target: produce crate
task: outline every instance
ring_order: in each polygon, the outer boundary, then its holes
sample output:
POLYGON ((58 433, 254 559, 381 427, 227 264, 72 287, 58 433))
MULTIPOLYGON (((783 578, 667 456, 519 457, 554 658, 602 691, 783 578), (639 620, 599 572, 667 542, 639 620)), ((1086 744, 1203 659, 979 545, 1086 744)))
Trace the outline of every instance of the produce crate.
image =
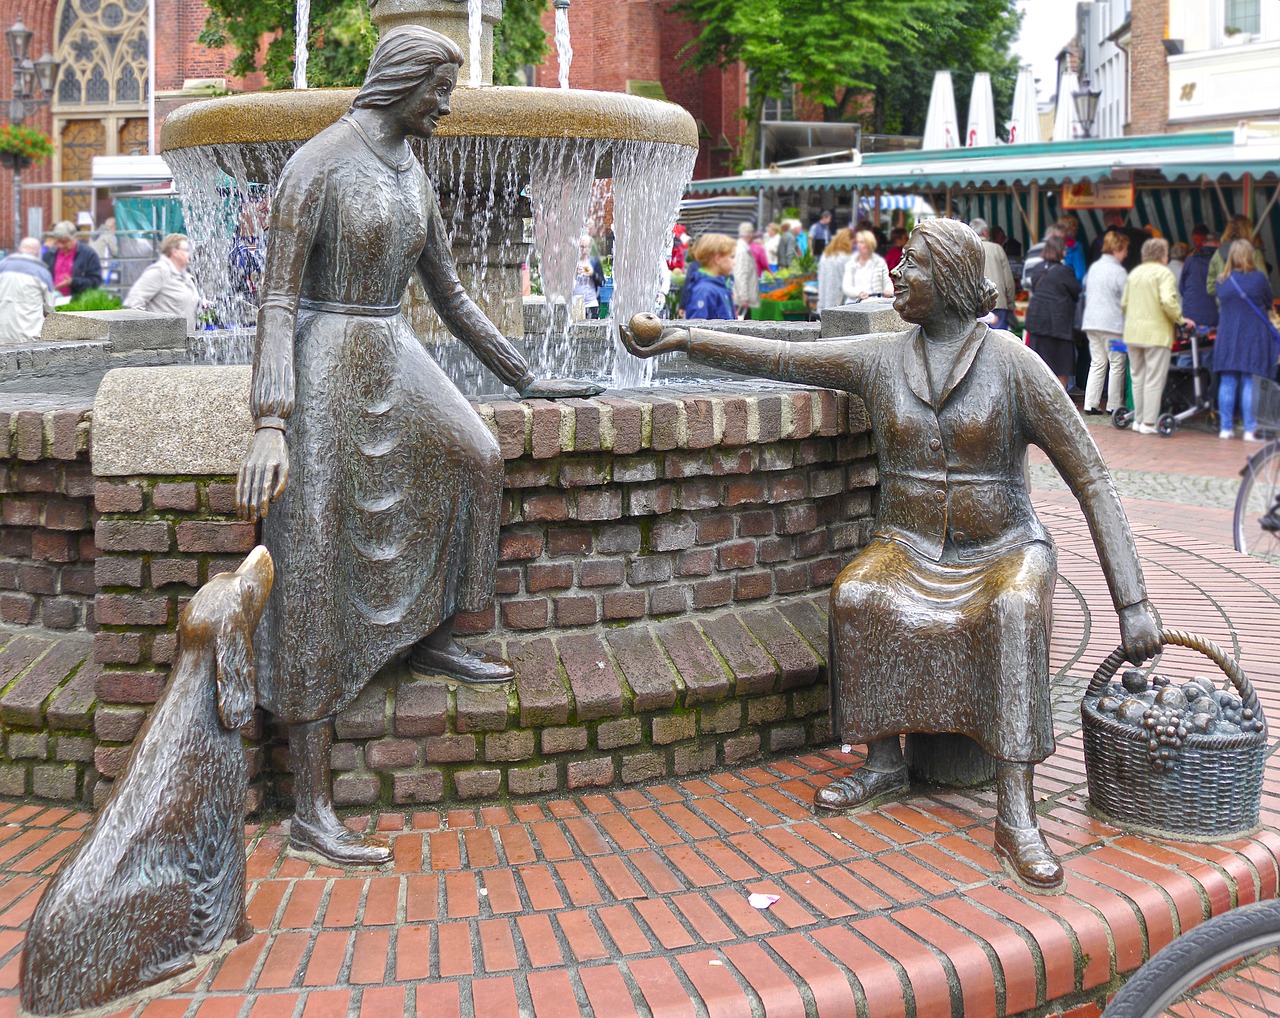
POLYGON ((807 320, 808 316, 808 306, 803 300, 771 301, 763 301, 759 307, 750 309, 750 320, 757 321, 807 320))

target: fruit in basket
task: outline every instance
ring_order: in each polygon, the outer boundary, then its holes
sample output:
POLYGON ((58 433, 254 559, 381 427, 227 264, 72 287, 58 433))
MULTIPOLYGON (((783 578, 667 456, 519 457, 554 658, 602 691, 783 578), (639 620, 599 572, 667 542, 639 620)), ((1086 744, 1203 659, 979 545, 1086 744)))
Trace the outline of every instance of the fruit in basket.
POLYGON ((1214 716, 1208 713, 1200 713, 1192 716, 1190 722, 1191 730, 1199 734, 1204 734, 1208 733, 1215 720, 1214 716))
POLYGON ((1204 697, 1212 697, 1216 688, 1213 682, 1200 677, 1196 677, 1187 681, 1182 688, 1189 702, 1204 697))
POLYGON ((1202 735, 1229 736, 1264 732, 1266 726, 1260 712, 1245 706, 1240 695, 1235 690, 1217 690, 1211 680, 1197 677, 1177 685, 1169 676, 1151 675, 1149 688, 1146 677, 1136 669, 1129 669, 1122 677, 1122 684, 1111 683, 1095 705, 1099 713, 1110 715, 1141 732, 1152 767, 1161 774, 1175 768, 1188 737, 1202 735))

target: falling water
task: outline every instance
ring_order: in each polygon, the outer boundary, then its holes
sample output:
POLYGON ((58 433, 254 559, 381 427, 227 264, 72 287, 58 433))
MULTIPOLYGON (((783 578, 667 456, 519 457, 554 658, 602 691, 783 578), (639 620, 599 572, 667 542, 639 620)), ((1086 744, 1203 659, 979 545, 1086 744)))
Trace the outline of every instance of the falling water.
POLYGON ((573 359, 569 335, 574 286, 579 269, 579 238, 583 233, 592 201, 595 170, 605 144, 596 140, 569 141, 567 146, 544 146, 541 163, 534 163, 531 187, 535 238, 544 295, 548 311, 546 328, 538 366, 542 373, 559 374, 571 369, 573 359))
POLYGON ((554 38, 558 56, 559 68, 559 86, 563 89, 569 89, 569 78, 573 57, 568 16, 569 12, 567 6, 557 6, 555 10, 555 29, 554 38))
POLYGON ((477 88, 482 85, 482 32, 483 28, 482 13, 482 0, 468 0, 468 22, 470 74, 469 82, 470 87, 477 88))
POLYGON ((222 331, 197 333, 194 351, 197 360, 210 363, 245 363, 251 359, 261 280, 255 269, 263 264, 270 194, 283 166, 300 144, 295 142, 271 142, 251 146, 211 145, 165 153, 184 206, 184 219, 192 250, 191 270, 204 297, 212 303, 216 319, 226 327, 222 331))
MULTIPOLYGON (((610 198, 613 210, 615 292, 610 308, 617 322, 656 308, 680 196, 691 173, 695 152, 670 143, 577 139, 486 138, 469 136, 437 138, 420 149, 426 171, 437 187, 462 282, 483 310, 518 299, 519 281, 513 270, 529 257, 529 240, 521 229, 532 198, 534 231, 548 302, 571 300, 578 239, 584 227, 601 239, 610 198), (458 193, 475 197, 466 202, 451 199, 458 193)), ((285 163, 301 143, 280 142, 251 145, 209 145, 166 153, 181 198, 192 243, 192 272, 227 330, 205 335, 197 359, 213 363, 244 363, 251 359, 258 295, 246 291, 242 268, 245 254, 263 257, 270 195, 285 163)), ((601 378, 616 386, 644 385, 652 376, 652 361, 637 361, 619 347, 582 356, 561 315, 543 337, 530 337, 530 358, 537 373, 601 378)), ((423 336, 447 373, 456 381, 485 375, 465 346, 423 326, 423 336)), ((494 391, 487 377, 472 391, 494 391)))
MULTIPOLYGON (((670 251, 672 231, 678 216, 680 199, 692 173, 697 151, 670 143, 614 142, 613 161, 615 251, 614 256, 615 293, 609 309, 614 322, 627 322, 636 313, 656 310, 662 288, 663 270, 670 251)), ((653 378, 653 360, 638 360, 624 351, 615 338, 616 350, 613 372, 613 385, 620 387, 646 385, 653 378)))
POLYGON ((308 88, 307 79, 308 45, 310 9, 310 0, 297 0, 295 24, 295 65, 293 75, 293 88, 298 89, 304 89, 308 88))

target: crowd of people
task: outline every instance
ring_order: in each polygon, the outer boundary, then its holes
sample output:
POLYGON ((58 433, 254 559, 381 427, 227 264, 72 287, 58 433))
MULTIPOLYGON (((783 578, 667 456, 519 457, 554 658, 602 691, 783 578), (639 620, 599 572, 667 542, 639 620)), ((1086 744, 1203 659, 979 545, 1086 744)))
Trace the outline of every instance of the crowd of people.
MULTIPOLYGON (((1217 397, 1221 439, 1235 438, 1238 410, 1245 442, 1259 441, 1253 401, 1253 376, 1275 377, 1280 347, 1268 317, 1274 303, 1265 260, 1248 217, 1233 215, 1219 238, 1203 223, 1194 227, 1190 244, 1174 243, 1128 225, 1121 212, 1108 212, 1105 231, 1094 241, 1087 256, 1078 240, 1079 220, 1066 215, 1049 230, 1042 246, 1042 261, 1028 272, 1029 298, 1025 321, 1026 340, 1066 387, 1074 375, 1084 388, 1083 412, 1090 415, 1108 413, 1126 405, 1126 366, 1132 393, 1134 431, 1156 435, 1178 327, 1216 329, 1211 365, 1218 378, 1217 397), (1087 375, 1081 370, 1081 337, 1088 348, 1087 375)), ((986 224, 978 220, 971 225, 984 236, 986 224)), ((989 260, 988 276, 1001 283, 989 260)))
POLYGON ((793 267, 804 255, 816 259, 817 311, 868 297, 892 297, 893 284, 889 274, 901 258, 907 239, 906 229, 895 229, 887 236, 865 219, 846 227, 836 227, 832 210, 823 211, 807 231, 799 219, 787 218, 767 224, 762 232, 751 222, 740 223, 736 241, 726 234, 709 232, 694 240, 683 225, 675 228, 668 270, 686 273, 678 314, 687 318, 748 318, 761 301, 762 283, 766 273, 776 274, 793 267))
MULTIPOLYGON (((98 290, 104 285, 103 256, 110 257, 115 251, 116 238, 113 219, 108 219, 103 229, 89 239, 70 221, 59 222, 48 232, 43 243, 35 237, 22 238, 14 252, 0 261, 0 344, 26 343, 41 337, 45 316, 89 291, 98 290)), ((146 268, 124 295, 123 307, 182 317, 190 334, 197 330, 197 313, 205 303, 188 269, 191 255, 187 236, 176 232, 162 238, 158 259, 146 268)))

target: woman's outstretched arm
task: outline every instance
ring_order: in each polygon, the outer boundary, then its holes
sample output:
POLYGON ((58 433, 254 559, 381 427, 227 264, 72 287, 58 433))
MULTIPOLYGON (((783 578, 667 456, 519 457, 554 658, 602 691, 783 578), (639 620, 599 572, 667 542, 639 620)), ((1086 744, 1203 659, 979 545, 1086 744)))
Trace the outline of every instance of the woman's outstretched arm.
POLYGON ((663 327, 663 321, 650 314, 640 314, 620 329, 624 344, 635 356, 646 357, 677 350, 686 352, 691 359, 738 374, 856 392, 863 388, 876 352, 881 348, 877 337, 825 342, 790 342, 755 338, 700 328, 663 327))

